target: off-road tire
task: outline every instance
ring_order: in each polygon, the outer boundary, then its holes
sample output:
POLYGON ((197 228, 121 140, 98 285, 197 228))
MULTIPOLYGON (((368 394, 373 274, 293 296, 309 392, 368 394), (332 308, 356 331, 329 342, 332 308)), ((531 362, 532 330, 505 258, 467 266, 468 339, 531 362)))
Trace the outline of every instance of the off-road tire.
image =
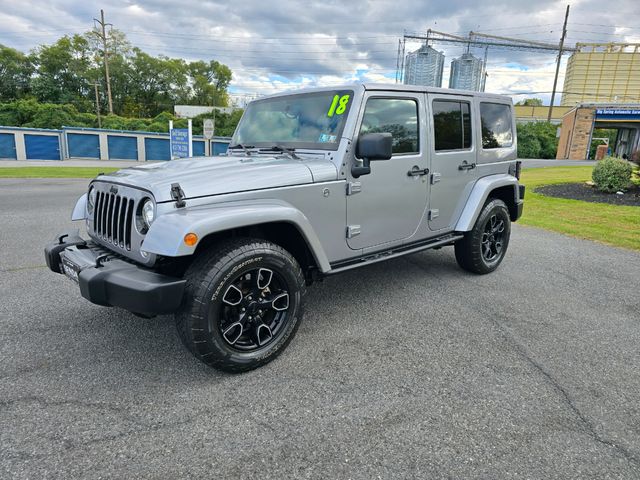
POLYGON ((454 248, 457 262, 461 268, 470 272, 478 274, 486 274, 495 270, 501 263, 506 253, 508 247, 510 235, 510 217, 508 209, 505 203, 499 199, 489 198, 482 210, 472 230, 465 233, 464 238, 456 242, 454 248), (483 247, 483 241, 487 240, 487 226, 492 220, 494 216, 499 222, 503 222, 504 228, 501 235, 501 244, 500 251, 495 258, 487 259, 486 251, 483 247))
POLYGON ((192 354, 207 365, 226 372, 239 373, 257 368, 273 360, 284 350, 295 334, 303 316, 303 298, 306 292, 304 277, 300 266, 291 254, 279 246, 265 240, 246 238, 237 238, 214 245, 195 260, 185 273, 186 285, 182 306, 175 316, 177 330, 183 343, 192 354), (225 292, 238 276, 242 276, 245 271, 258 268, 267 268, 274 271, 286 283, 289 293, 287 312, 289 316, 278 335, 274 334, 272 342, 253 351, 238 351, 226 341, 219 322, 223 322, 220 310, 223 305, 225 292))

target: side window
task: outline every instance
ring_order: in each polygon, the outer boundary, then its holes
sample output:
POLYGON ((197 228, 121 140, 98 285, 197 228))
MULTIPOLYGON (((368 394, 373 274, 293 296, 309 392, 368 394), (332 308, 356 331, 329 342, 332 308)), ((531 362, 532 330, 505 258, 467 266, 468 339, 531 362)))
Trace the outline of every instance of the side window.
POLYGON ((472 142, 470 104, 466 102, 443 100, 436 100, 432 103, 434 126, 434 146, 436 151, 449 150, 467 149, 471 148, 472 142))
POLYGON ((387 132, 393 134, 393 154, 419 153, 418 119, 418 106, 416 101, 411 99, 377 98, 371 98, 367 102, 359 134, 387 132))
POLYGON ((482 131, 482 141, 484 149, 488 149, 505 147, 509 147, 513 145, 512 119, 511 114, 511 109, 509 105, 492 103, 481 103, 480 107, 482 131))

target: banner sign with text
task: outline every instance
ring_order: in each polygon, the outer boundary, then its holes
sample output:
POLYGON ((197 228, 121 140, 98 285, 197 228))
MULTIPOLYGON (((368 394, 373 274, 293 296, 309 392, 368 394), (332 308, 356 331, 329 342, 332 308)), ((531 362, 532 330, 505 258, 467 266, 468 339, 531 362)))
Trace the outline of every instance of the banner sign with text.
POLYGON ((623 120, 640 121, 640 109, 630 109, 624 108, 620 109, 616 108, 611 108, 609 109, 596 109, 596 118, 604 120, 623 120))
POLYGON ((171 153, 171 158, 183 158, 189 156, 189 133, 188 129, 171 129, 170 133, 171 153))

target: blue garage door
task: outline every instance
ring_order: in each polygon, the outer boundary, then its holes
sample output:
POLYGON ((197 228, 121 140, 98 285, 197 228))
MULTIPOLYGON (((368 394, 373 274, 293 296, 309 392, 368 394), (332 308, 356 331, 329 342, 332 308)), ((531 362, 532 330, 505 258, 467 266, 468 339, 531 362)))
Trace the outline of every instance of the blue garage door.
POLYGON ((205 156, 205 142, 203 141, 195 141, 195 139, 192 143, 192 152, 194 157, 201 156, 205 156))
POLYGON ((227 152, 227 149, 229 144, 225 142, 212 142, 212 152, 214 156, 223 154, 227 152))
POLYGON ((99 136, 95 134, 86 134, 68 133, 67 137, 69 153, 69 157, 76 158, 91 158, 100 159, 100 153, 99 136))
POLYGON ((145 160, 170 160, 170 146, 169 139, 155 138, 145 138, 145 160))
POLYGON ((15 142, 14 134, 8 133, 0 133, 0 158, 5 159, 17 159, 16 155, 15 142))
POLYGON ((137 145, 137 137, 116 136, 108 135, 108 142, 109 160, 138 160, 137 145))
POLYGON ((29 134, 25 134, 24 137, 25 141, 26 157, 29 160, 61 160, 59 136, 29 134))

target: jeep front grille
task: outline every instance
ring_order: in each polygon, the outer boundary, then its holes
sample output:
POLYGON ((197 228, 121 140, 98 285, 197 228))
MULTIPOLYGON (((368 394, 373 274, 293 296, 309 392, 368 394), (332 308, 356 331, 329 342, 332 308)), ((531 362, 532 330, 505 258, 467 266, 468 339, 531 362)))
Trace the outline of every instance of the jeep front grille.
POLYGON ((137 214, 141 203, 148 198, 152 198, 151 193, 135 187, 94 180, 90 186, 96 191, 94 210, 87 223, 87 231, 94 241, 104 247, 139 263, 150 265, 155 262, 155 254, 142 254, 141 247, 146 235, 136 228, 137 214))
POLYGON ((96 235, 104 241, 121 248, 131 251, 131 239, 134 211, 134 199, 108 192, 104 192, 98 191, 94 211, 94 230, 96 235))

